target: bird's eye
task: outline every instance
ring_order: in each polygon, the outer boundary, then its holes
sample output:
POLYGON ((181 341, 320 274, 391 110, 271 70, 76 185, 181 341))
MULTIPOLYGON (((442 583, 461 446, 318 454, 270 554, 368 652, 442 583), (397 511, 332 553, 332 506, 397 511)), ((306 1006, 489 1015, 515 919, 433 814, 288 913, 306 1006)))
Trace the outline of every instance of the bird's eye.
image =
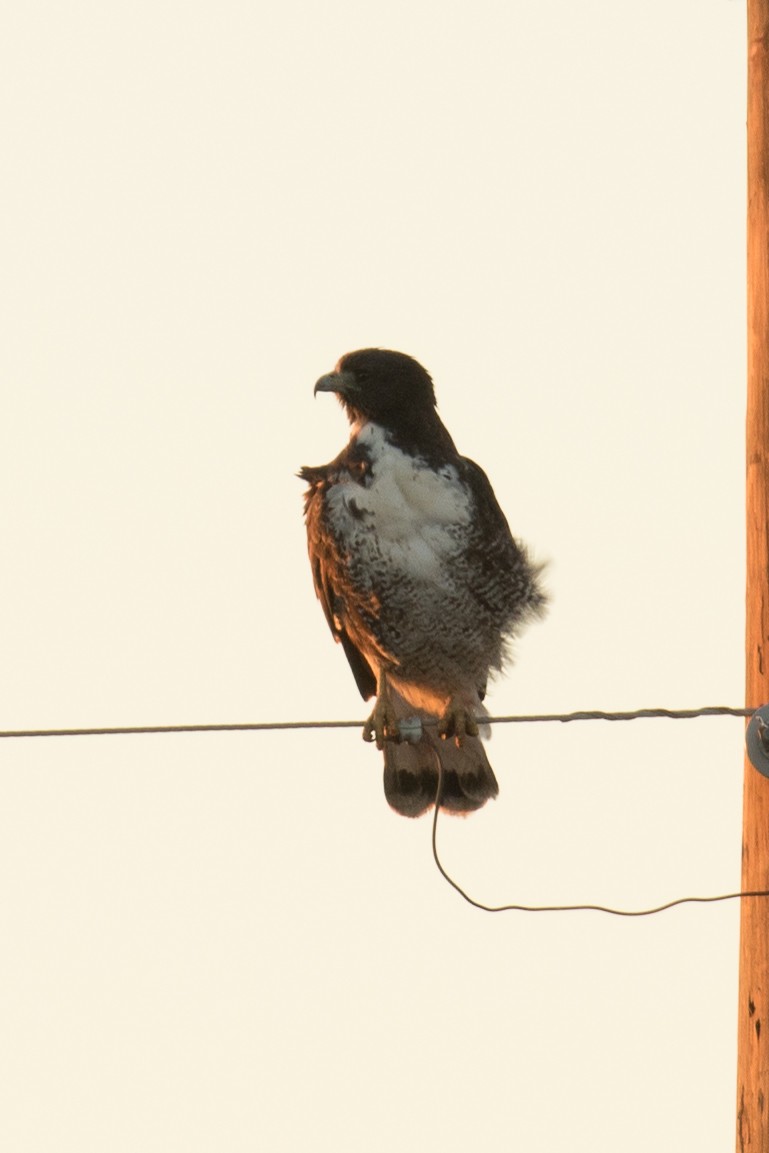
POLYGON ((368 370, 364 369, 358 369, 355 374, 357 379, 358 383, 365 383, 368 379, 370 374, 368 370))

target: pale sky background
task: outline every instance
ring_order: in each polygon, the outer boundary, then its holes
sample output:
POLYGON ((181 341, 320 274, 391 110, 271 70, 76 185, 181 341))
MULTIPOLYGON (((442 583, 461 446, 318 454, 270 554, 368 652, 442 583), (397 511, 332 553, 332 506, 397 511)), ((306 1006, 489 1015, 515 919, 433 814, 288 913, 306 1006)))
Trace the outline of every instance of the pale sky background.
MULTIPOLYGON (((434 374, 442 416, 461 449, 485 467, 513 529, 549 566, 552 612, 519 642, 517 664, 489 697, 494 714, 743 703, 744 132, 745 16, 736 0, 555 0, 360 2, 30 2, 6 9, 0 32, 2 147, 2 513, 0 727, 21 728, 358 718, 367 713, 311 590, 296 469, 336 456, 348 433, 333 397, 312 398, 313 382, 347 350, 373 344, 410 352, 434 374)), ((734 1144, 738 907, 686 907, 637 921, 585 915, 482 914, 463 903, 433 868, 429 822, 399 819, 382 797, 380 755, 351 731, 2 741, 0 751, 0 1148, 9 1153, 239 1153, 257 1150, 720 1153, 734 1144)), ((633 907, 739 887, 742 723, 729 719, 495 728, 490 752, 502 795, 482 813, 438 827, 445 865, 479 900, 610 903, 633 907)))

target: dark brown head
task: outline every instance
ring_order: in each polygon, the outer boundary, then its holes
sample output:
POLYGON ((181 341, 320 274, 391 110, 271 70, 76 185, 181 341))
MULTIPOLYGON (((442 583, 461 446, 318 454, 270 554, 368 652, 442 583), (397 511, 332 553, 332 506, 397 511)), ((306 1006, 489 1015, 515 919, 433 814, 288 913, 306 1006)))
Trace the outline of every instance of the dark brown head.
POLYGON ((342 403, 351 421, 371 420, 393 430, 409 428, 417 421, 429 419, 435 410, 435 396, 432 380, 424 368, 414 359, 402 353, 383 349, 372 348, 351 352, 341 358, 334 371, 321 377, 315 385, 315 392, 334 392, 342 403))

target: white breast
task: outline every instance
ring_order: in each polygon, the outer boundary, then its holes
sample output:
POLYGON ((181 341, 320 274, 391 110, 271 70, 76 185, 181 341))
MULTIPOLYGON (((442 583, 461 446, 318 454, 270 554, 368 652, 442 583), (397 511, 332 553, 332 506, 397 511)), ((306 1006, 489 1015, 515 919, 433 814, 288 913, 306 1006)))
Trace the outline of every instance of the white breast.
POLYGON ((460 548, 455 529, 469 523, 471 516, 470 498, 453 465, 447 465, 437 470, 422 464, 387 442, 382 428, 370 422, 361 428, 356 439, 366 446, 371 462, 371 476, 365 487, 352 481, 337 484, 328 492, 328 506, 334 528, 349 541, 352 552, 371 556, 372 563, 379 561, 427 581, 441 581, 442 569, 460 548))

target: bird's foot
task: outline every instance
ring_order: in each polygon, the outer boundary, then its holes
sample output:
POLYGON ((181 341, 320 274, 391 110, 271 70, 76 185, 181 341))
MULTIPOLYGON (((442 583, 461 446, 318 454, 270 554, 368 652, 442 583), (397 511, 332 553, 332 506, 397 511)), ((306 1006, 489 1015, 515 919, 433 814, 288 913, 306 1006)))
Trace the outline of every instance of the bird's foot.
POLYGON ((383 750, 385 741, 400 741, 400 735, 397 716, 385 693, 379 693, 375 706, 371 714, 364 724, 362 736, 364 740, 369 743, 375 741, 378 749, 383 750))
POLYGON ((474 737, 479 735, 479 726, 472 712, 453 698, 438 721, 438 733, 442 739, 454 738, 455 743, 459 748, 467 736, 474 737))

